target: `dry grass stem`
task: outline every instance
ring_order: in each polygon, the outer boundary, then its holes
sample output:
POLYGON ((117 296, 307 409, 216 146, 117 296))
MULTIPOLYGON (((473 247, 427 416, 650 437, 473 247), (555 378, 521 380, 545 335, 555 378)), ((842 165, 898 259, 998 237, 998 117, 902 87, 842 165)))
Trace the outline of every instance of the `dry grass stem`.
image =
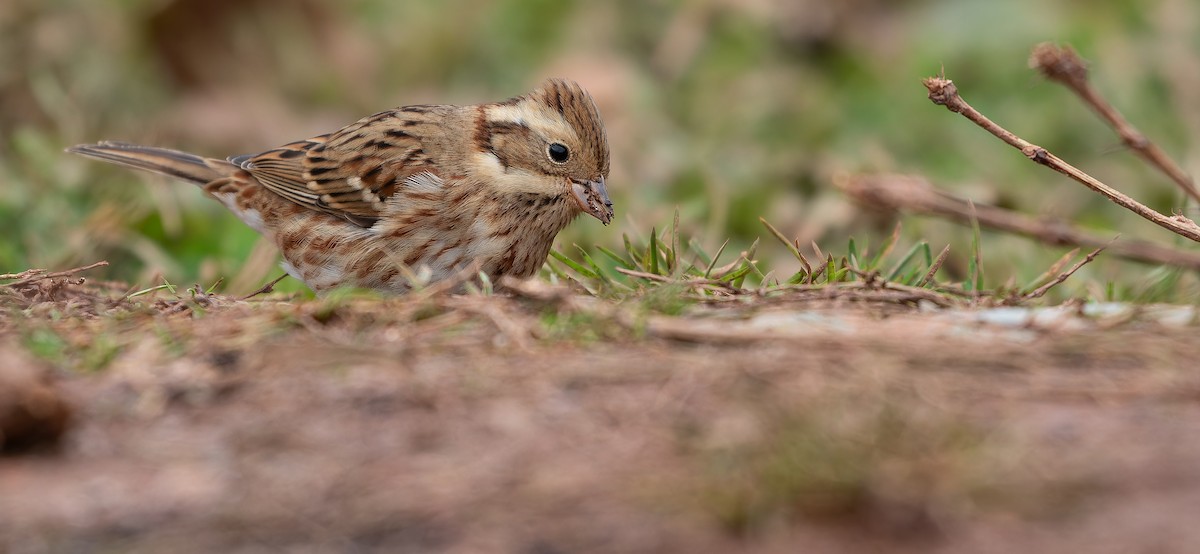
POLYGON ((620 273, 633 277, 646 279, 659 282, 668 283, 675 281, 672 278, 662 275, 616 267, 615 270, 620 273))
POLYGON ((920 287, 924 287, 931 282, 938 271, 948 257, 950 250, 950 246, 946 245, 936 258, 925 275, 917 286, 920 287))
POLYGON ((928 96, 931 101, 967 118, 1011 146, 1019 150, 1029 159, 1070 177, 1107 198, 1111 201, 1172 232, 1200 243, 1200 226, 1182 215, 1166 216, 1142 204, 1064 161, 1040 146, 1030 143, 992 121, 967 103, 959 94, 952 80, 939 76, 926 78, 924 83, 929 92, 928 96))
POLYGON ((1035 299, 1043 296, 1052 288, 1062 283, 1078 270, 1095 259, 1105 249, 1103 247, 1095 249, 1091 252, 1083 259, 1066 271, 1061 273, 1051 281, 1022 296, 1023 300, 1035 299))
POLYGON ((1033 49, 1030 60, 1030 66, 1052 81, 1066 86, 1113 128, 1124 144, 1135 152, 1147 162, 1164 173, 1181 189, 1194 200, 1200 203, 1200 192, 1189 175, 1159 147, 1136 128, 1093 87, 1088 79, 1087 65, 1074 49, 1068 46, 1059 46, 1052 43, 1041 43, 1033 49))

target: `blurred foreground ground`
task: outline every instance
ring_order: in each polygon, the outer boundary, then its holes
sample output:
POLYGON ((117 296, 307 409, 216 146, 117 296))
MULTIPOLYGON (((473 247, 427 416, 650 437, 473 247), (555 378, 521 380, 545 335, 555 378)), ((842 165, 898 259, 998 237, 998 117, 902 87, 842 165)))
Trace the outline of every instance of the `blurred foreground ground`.
POLYGON ((868 301, 833 300, 799 293, 690 309, 686 317, 667 317, 547 289, 515 296, 292 301, 279 297, 238 301, 227 297, 162 291, 122 301, 120 292, 67 286, 53 293, 57 300, 23 304, 11 297, 0 320, 0 356, 10 368, 48 369, 75 414, 62 445, 0 457, 0 550, 7 552, 615 552, 1194 552, 1200 545, 1194 507, 1200 504, 1200 382, 1195 320, 1140 312, 1081 317, 1067 306, 1058 317, 1025 321, 868 301))

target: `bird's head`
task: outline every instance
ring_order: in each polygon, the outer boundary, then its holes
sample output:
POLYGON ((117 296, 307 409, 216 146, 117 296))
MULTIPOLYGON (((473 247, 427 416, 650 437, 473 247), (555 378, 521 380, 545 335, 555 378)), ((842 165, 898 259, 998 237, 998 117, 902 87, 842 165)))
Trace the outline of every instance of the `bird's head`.
POLYGON ((582 211, 607 224, 612 220, 613 211, 606 187, 606 181, 609 171, 609 149, 603 124, 593 98, 576 83, 559 79, 550 79, 528 94, 482 107, 475 137, 476 148, 489 162, 493 158, 507 178, 499 179, 501 186, 518 192, 567 197, 582 211))

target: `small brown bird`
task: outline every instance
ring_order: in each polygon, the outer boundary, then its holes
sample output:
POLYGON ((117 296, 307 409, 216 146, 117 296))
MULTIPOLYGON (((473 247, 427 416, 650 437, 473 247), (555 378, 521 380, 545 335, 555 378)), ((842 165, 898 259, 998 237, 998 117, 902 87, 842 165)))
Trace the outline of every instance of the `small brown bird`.
POLYGON ((272 240, 282 253, 284 269, 319 294, 339 286, 351 286, 401 293, 412 287, 411 276, 423 274, 434 282, 474 265, 493 279, 506 275, 524 279, 535 274, 544 263, 557 233, 582 211, 608 225, 614 215, 605 184, 609 171, 609 151, 604 128, 592 96, 572 82, 552 78, 530 93, 501 102, 471 106, 413 105, 377 113, 335 132, 292 143, 262 153, 217 160, 173 150, 115 142, 74 146, 67 151, 196 183, 261 234, 272 240))

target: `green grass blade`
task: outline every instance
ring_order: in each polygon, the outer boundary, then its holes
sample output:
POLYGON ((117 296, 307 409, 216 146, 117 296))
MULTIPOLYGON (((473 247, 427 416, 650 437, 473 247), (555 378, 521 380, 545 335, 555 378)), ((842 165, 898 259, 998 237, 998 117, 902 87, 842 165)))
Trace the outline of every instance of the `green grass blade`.
POLYGON ((605 247, 596 244, 595 248, 600 252, 610 259, 620 267, 627 269, 634 270, 636 269, 636 264, 625 259, 613 251, 605 247))
POLYGON ((895 281, 905 268, 920 251, 922 246, 928 248, 927 243, 923 241, 911 247, 901 259, 888 273, 885 280, 891 281, 895 281))
POLYGON ((688 247, 691 252, 694 253, 698 261, 707 266, 712 263, 712 259, 703 248, 699 241, 693 236, 688 242, 688 247))
POLYGON ((882 246, 880 251, 872 258, 867 269, 869 271, 877 270, 884 259, 891 253, 898 242, 900 237, 901 227, 901 223, 898 221, 892 233, 882 246))
POLYGON ((646 259, 644 259, 644 266, 647 267, 649 273, 660 275, 659 266, 659 252, 657 236, 657 230, 652 228, 649 244, 646 253, 646 259))
POLYGON ((676 206, 671 228, 671 239, 670 246, 671 250, 669 264, 670 274, 674 277, 678 277, 680 271, 679 254, 679 236, 680 214, 678 206, 676 206))
POLYGON ((981 248, 981 233, 975 207, 973 202, 968 201, 970 212, 970 219, 972 230, 972 244, 971 242, 972 255, 968 263, 968 282, 964 283, 964 289, 973 292, 979 292, 982 288, 982 284, 983 278, 981 264, 982 259, 981 248))
POLYGON ((704 273, 704 278, 708 279, 709 278, 719 259, 729 243, 729 239, 726 239, 719 248, 716 253, 708 263, 708 265, 704 273))
POLYGON ((776 238, 785 246, 794 257, 803 262, 803 258, 800 253, 797 247, 776 228, 764 218, 760 216, 759 220, 768 230, 776 238))
POLYGON ((584 277, 597 280, 603 280, 597 273, 573 260, 556 250, 551 249, 550 255, 560 262, 584 277))
POLYGON ((634 266, 633 269, 644 271, 646 266, 640 262, 643 259, 644 253, 639 253, 638 249, 633 244, 631 240, 627 234, 623 233, 622 236, 624 247, 629 259, 631 260, 634 266))
POLYGON ((746 276, 755 269, 752 264, 751 265, 748 260, 743 262, 743 265, 733 272, 723 280, 725 280, 731 284, 734 288, 742 288, 746 276))
POLYGON ((600 268, 586 250, 576 244, 574 245, 581 255, 588 268, 596 275, 598 279, 606 284, 611 284, 612 282, 611 278, 605 274, 604 270, 600 268))

